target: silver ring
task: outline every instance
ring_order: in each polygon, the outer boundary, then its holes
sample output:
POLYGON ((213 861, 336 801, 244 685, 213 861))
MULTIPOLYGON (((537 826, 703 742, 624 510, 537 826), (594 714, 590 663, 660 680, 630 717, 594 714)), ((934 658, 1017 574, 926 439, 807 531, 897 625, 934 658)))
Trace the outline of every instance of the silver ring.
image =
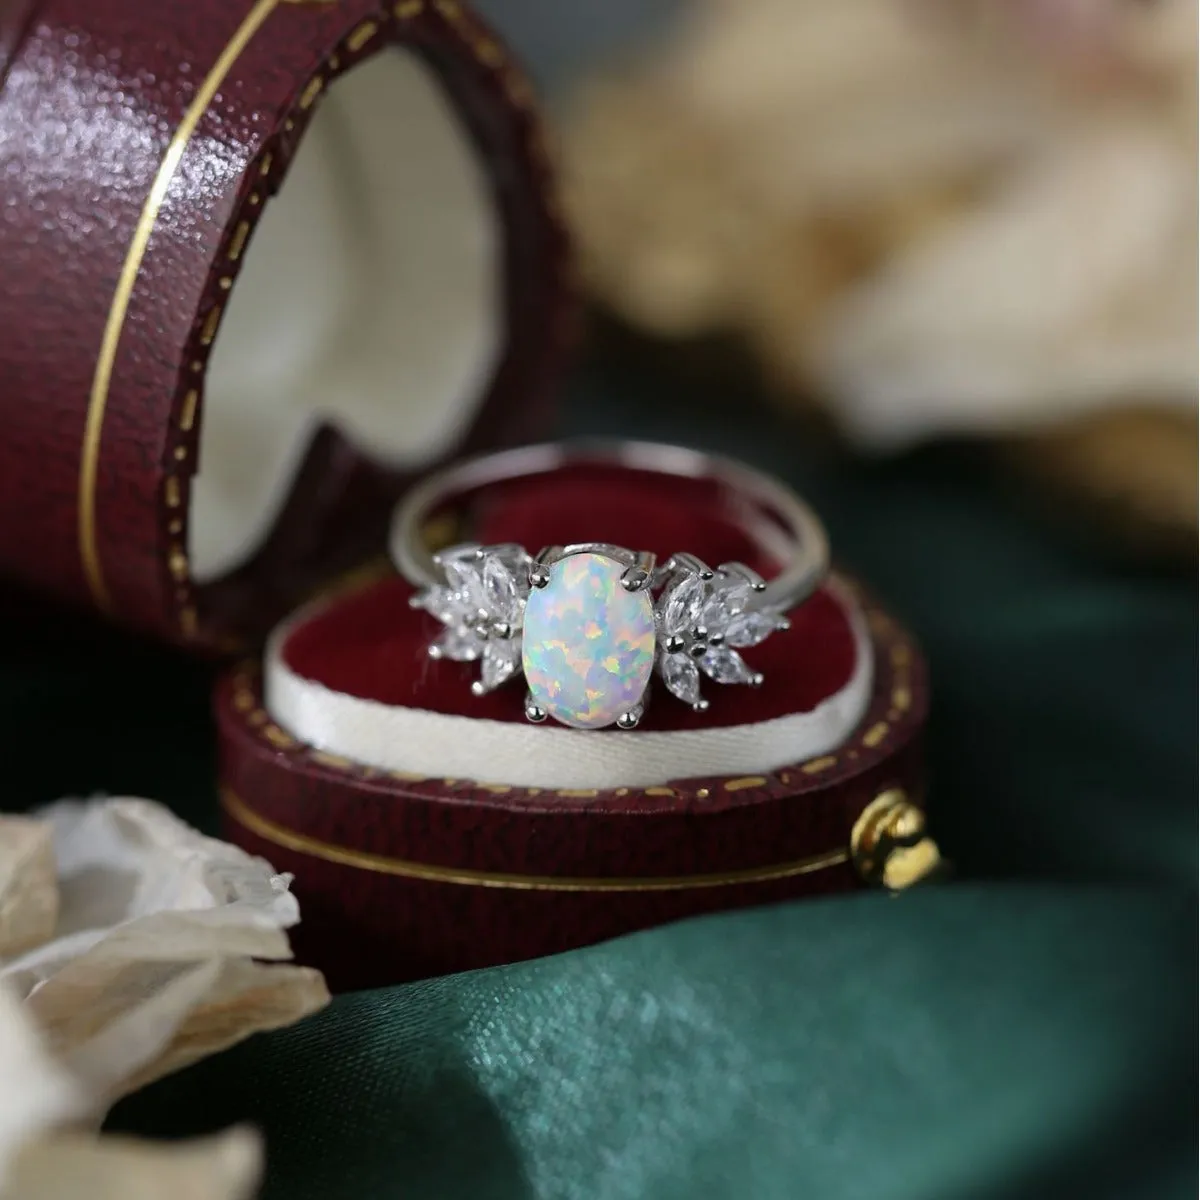
POLYGON ((537 445, 479 457, 432 474, 408 492, 392 519, 391 552, 400 573, 418 589, 409 602, 436 617, 445 627, 428 651, 432 657, 482 664, 472 692, 480 696, 523 674, 527 685, 524 715, 535 723, 550 717, 573 728, 636 727, 646 709, 653 673, 673 696, 702 712, 709 706, 700 691, 703 677, 720 684, 760 685, 763 677, 748 666, 737 651, 756 645, 787 625, 786 613, 812 596, 828 573, 828 543, 822 524, 809 507, 784 484, 734 460, 674 446, 634 442, 583 442, 537 445), (471 494, 495 483, 596 465, 632 468, 642 472, 718 483, 722 488, 731 514, 762 550, 784 566, 770 581, 740 562, 711 566, 681 550, 660 564, 652 553, 599 542, 548 546, 533 554, 520 545, 464 543, 433 554, 422 538, 428 519, 471 494))

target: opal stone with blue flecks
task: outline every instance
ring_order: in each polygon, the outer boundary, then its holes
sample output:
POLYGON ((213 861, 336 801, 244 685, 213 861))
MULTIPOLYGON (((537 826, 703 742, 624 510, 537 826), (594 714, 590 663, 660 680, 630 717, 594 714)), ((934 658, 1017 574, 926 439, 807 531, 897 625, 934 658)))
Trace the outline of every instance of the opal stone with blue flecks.
POLYGON ((650 595, 645 591, 630 593, 621 586, 622 563, 597 553, 575 553, 551 566, 549 584, 530 591, 524 618, 523 667, 529 691, 536 704, 562 724, 590 730, 610 725, 640 702, 653 669, 655 646, 655 621, 650 595))

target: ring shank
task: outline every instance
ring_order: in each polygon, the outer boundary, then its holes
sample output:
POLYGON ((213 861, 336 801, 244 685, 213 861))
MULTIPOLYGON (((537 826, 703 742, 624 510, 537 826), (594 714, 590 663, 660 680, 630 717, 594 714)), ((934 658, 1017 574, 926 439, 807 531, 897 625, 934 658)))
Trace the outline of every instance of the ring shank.
POLYGON ((829 569, 828 541, 823 526, 811 508, 785 484, 738 461, 722 456, 669 445, 631 441, 587 441, 533 445, 474 458, 435 472, 411 489, 395 510, 391 535, 391 554, 398 569, 414 586, 427 587, 446 582, 421 534, 428 519, 460 497, 500 482, 549 474, 583 466, 612 466, 686 479, 715 481, 729 489, 746 532, 764 549, 785 563, 781 571, 756 598, 754 606, 784 612, 799 605, 817 590, 829 569), (768 513, 778 525, 763 519, 768 513))

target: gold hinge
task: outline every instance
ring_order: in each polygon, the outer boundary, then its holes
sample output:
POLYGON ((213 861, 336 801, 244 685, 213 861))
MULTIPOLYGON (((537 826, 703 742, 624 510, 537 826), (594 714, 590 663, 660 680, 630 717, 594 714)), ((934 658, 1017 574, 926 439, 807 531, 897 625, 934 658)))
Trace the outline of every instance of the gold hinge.
POLYGON ((880 885, 892 891, 900 891, 930 878, 944 865, 936 843, 926 835, 925 813, 910 801, 903 789, 889 789, 876 797, 866 808, 855 823, 851 835, 851 858, 860 876, 869 883, 880 885))

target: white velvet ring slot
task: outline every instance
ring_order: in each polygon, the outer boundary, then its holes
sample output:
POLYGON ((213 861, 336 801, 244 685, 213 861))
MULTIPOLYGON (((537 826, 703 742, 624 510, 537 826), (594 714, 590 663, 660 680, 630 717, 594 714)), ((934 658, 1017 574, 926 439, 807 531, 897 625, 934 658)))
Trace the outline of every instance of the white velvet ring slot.
MULTIPOLYGON (((598 789, 651 786, 676 779, 765 772, 827 754, 848 740, 869 707, 874 675, 872 645, 859 605, 843 588, 834 592, 846 613, 855 643, 855 665, 848 682, 810 711, 747 724, 683 731, 583 731, 554 726, 485 720, 387 704, 338 692, 296 673, 284 663, 283 650, 291 628, 312 614, 299 616, 276 632, 268 645, 264 678, 265 705, 274 720, 294 737, 315 748, 379 770, 408 772, 433 778, 457 777, 524 787, 598 789)), ((520 688, 513 686, 513 705, 520 705, 520 688)), ((677 702, 663 695, 663 704, 677 702)))

